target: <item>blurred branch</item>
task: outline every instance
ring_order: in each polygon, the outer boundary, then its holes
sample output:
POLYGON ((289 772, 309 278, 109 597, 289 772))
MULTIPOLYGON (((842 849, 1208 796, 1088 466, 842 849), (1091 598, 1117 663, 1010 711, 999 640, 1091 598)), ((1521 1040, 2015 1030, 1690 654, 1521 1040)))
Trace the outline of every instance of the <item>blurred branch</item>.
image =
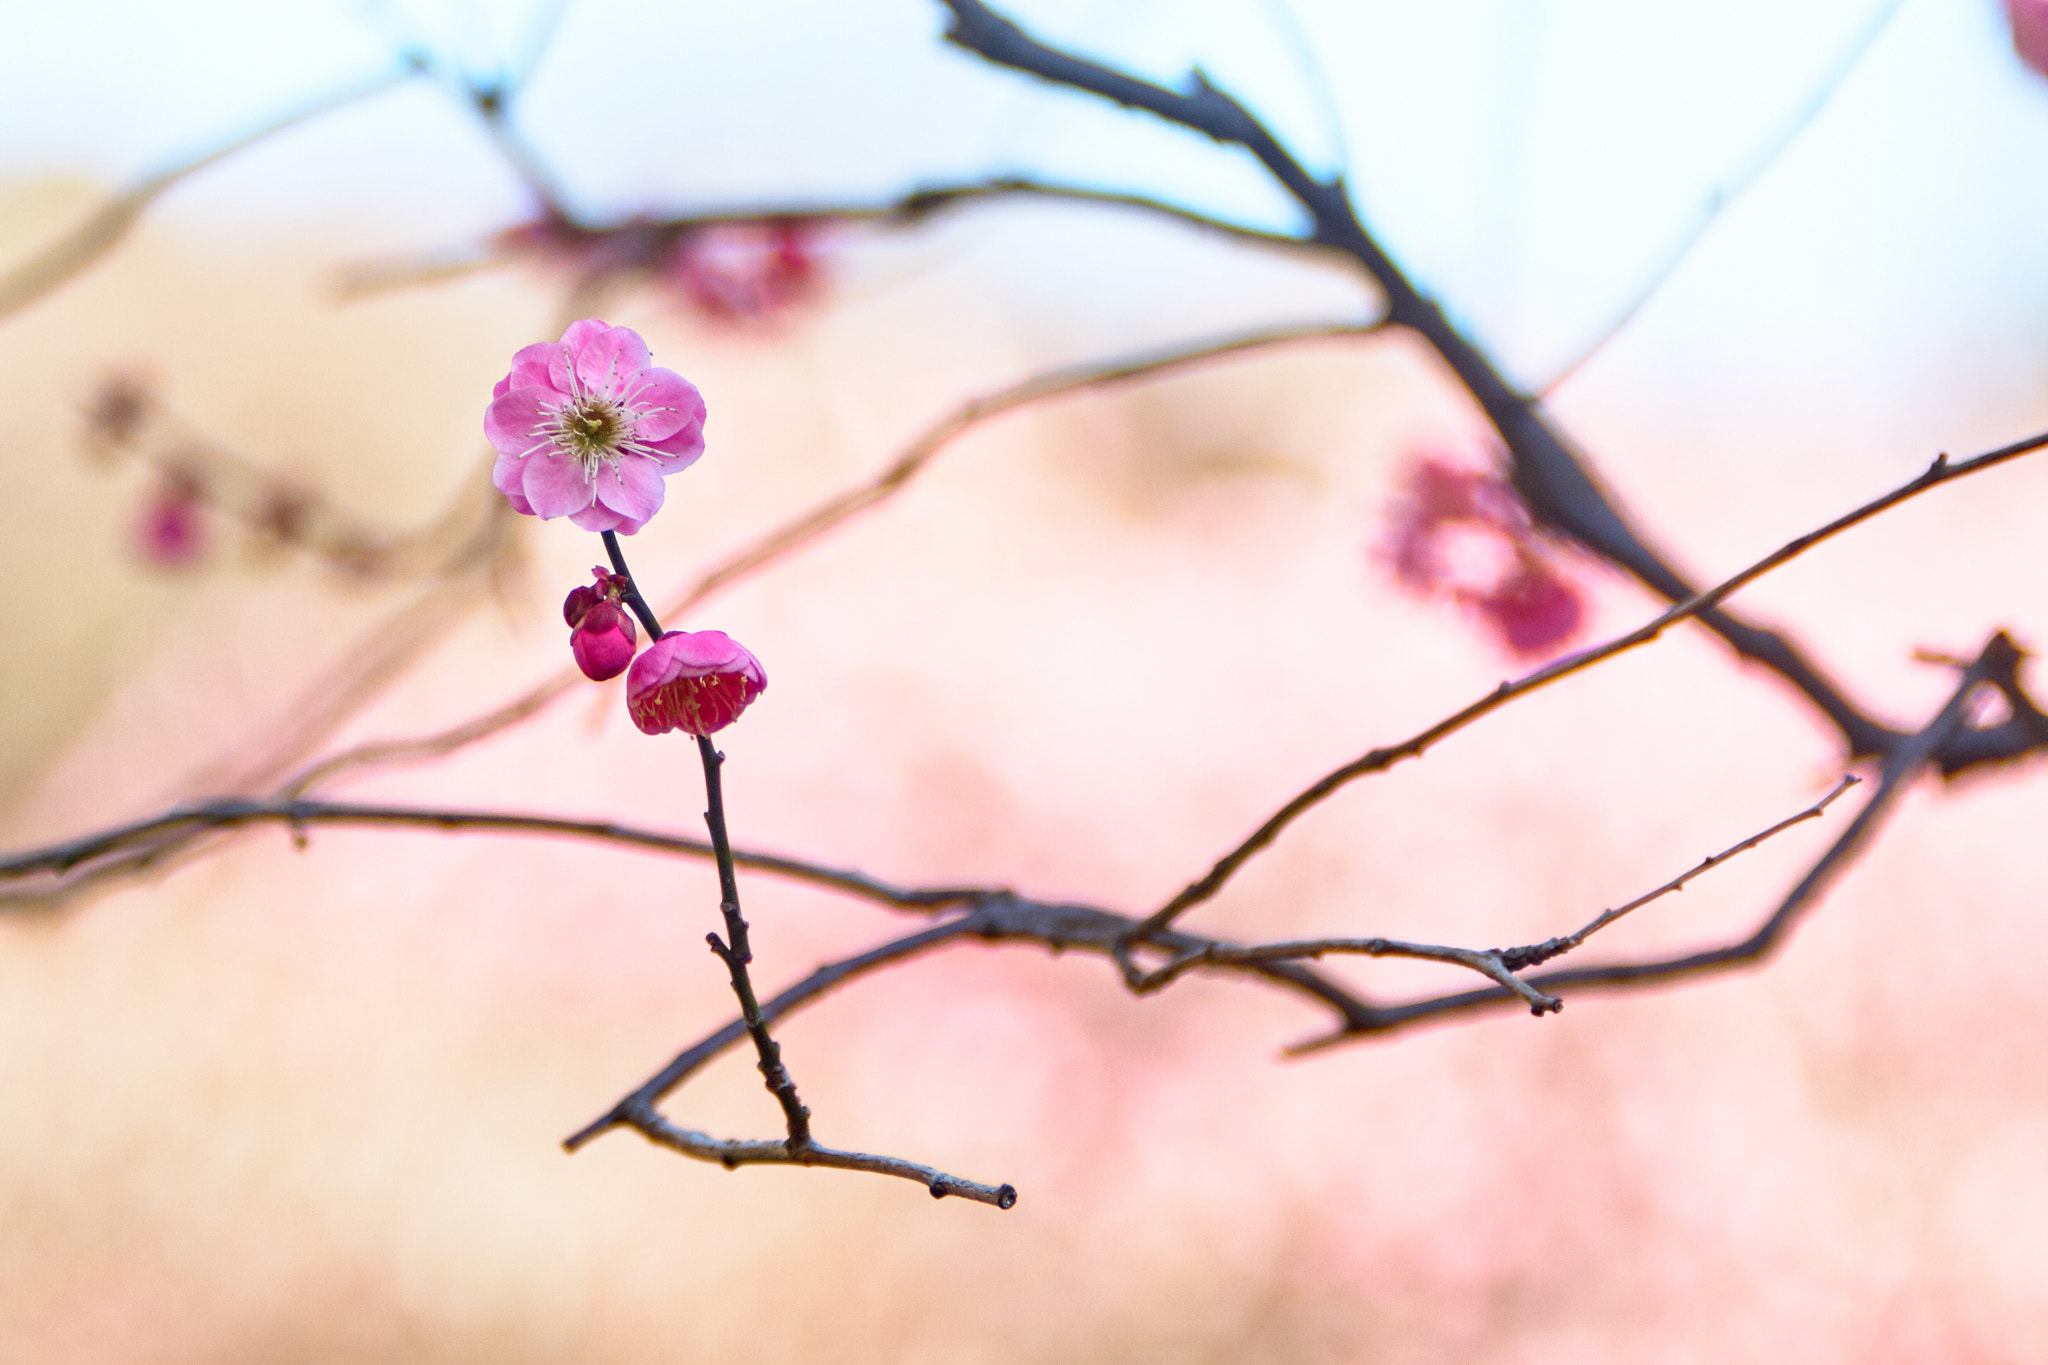
MULTIPOLYGON (((550 249, 589 259, 597 273, 611 274, 658 269, 682 240, 694 233, 725 226, 780 224, 816 227, 850 225, 909 229, 959 207, 1006 199, 1042 199, 1123 208, 1163 218, 1230 239, 1270 249, 1320 250, 1297 236, 1247 227, 1145 195, 1046 182, 1024 177, 993 178, 919 188, 893 200, 877 203, 788 203, 737 207, 656 218, 637 217, 609 224, 589 224, 567 215, 544 182, 530 182, 545 211, 541 220, 505 230, 484 241, 427 255, 367 261, 342 269, 336 286, 344 300, 455 278, 550 249)), ((494 128, 502 125, 502 116, 492 116, 494 128)))
POLYGON ((1692 220, 1620 312, 1592 341, 1540 388, 1540 396, 1547 399, 1620 334, 1673 277, 1722 215, 1749 191, 1830 104, 1837 91, 1860 64, 1903 6, 1904 0, 1883 0, 1793 115, 1728 182, 1714 186, 1696 209, 1692 220))
POLYGON ((1295 342, 1367 336, 1379 331, 1379 323, 1319 324, 1269 329, 1181 348, 1048 371, 961 404, 931 426, 875 477, 829 498, 727 558, 705 574, 669 607, 669 614, 686 613, 717 590, 757 570, 898 493, 956 438, 988 419, 1042 400, 1140 379, 1154 378, 1203 362, 1295 342))
MULTIPOLYGON (((1095 388, 1160 376, 1207 361, 1301 341, 1366 336, 1377 330, 1377 323, 1313 325, 1265 330, 1169 351, 1124 357, 1048 371, 964 402, 930 426, 878 474, 828 498, 714 565, 686 590, 664 604, 662 616, 683 617, 713 595, 899 493, 948 445, 972 428, 999 415, 1033 403, 1095 388)), ((486 715, 433 735, 365 744, 321 760, 289 780, 282 794, 295 796, 352 769, 441 757, 520 723, 583 682, 581 674, 571 668, 486 715)))
MULTIPOLYGON (((1598 485, 1589 465, 1548 422, 1536 401, 1510 384, 1492 360, 1451 324, 1438 306, 1417 289, 1361 223, 1341 177, 1318 182, 1252 113, 1196 70, 1189 75, 1185 91, 1170 90, 1040 42, 979 0, 940 0, 952 14, 946 38, 985 60, 1114 101, 1249 151, 1310 216, 1314 229, 1306 240, 1348 254, 1386 294, 1386 322, 1412 330, 1433 348, 1488 417, 1509 453, 1511 481, 1536 520, 1628 571, 1647 587, 1671 602, 1685 602, 1700 595, 1624 516, 1613 496, 1598 485)), ((1764 664, 1800 690, 1841 732, 1852 757, 1886 753, 1901 737, 1864 713, 1786 639, 1715 610, 1698 609, 1691 613, 1743 656, 1764 664)))
POLYGON ((301 479, 277 471, 222 444, 172 412, 141 378, 119 372, 106 376, 86 407, 85 445, 89 454, 99 461, 134 460, 183 491, 198 506, 241 524, 262 550, 300 549, 355 580, 405 579, 454 567, 477 550, 475 530, 495 512, 465 481, 450 509, 426 524, 402 530, 379 525, 340 506, 301 479))
MULTIPOLYGON (((1176 350, 1123 357, 1048 371, 963 403, 929 427, 876 476, 829 498, 719 562, 664 608, 671 619, 686 614, 715 593, 900 492, 950 443, 980 423, 1029 404, 1090 389, 1160 376, 1204 362, 1296 342, 1371 335, 1378 323, 1312 325, 1256 331, 1176 350)), ((287 777, 277 771, 280 759, 270 759, 252 772, 261 782, 282 781, 275 799, 289 803, 322 783, 354 770, 440 758, 520 724, 585 681, 573 666, 490 712, 429 736, 367 742, 311 763, 287 777)), ((413 607, 394 616, 389 628, 403 633, 402 648, 352 649, 349 666, 297 712, 313 718, 295 727, 298 738, 275 753, 297 755, 360 700, 366 687, 389 679, 426 637, 437 636, 445 624, 444 610, 413 607)), ((0 900, 0 904, 35 900, 45 905, 83 893, 96 883, 160 868, 181 844, 207 831, 200 825, 182 824, 162 830, 160 842, 95 862, 92 867, 40 893, 0 900)), ((141 422, 140 399, 130 395, 116 414, 124 424, 141 422)), ((501 532, 505 522, 503 500, 491 497, 492 527, 501 532)), ((482 562, 464 552, 451 563, 482 562)), ((488 552, 497 541, 477 544, 488 552)))
MULTIPOLYGON (((1558 660, 1514 682, 1504 682, 1483 697, 1399 744, 1375 749, 1325 775, 1291 799, 1203 875, 1146 918, 1133 933, 1141 941, 1188 909, 1213 897, 1242 865, 1274 841, 1294 820, 1355 779, 1389 769, 1401 760, 1418 757, 1439 741, 1521 697, 1659 638, 1673 624, 1708 611, 1731 594, 1818 544, 1932 488, 1996 466, 2048 446, 2046 432, 1954 464, 1941 455, 1919 476, 1812 532, 1794 540, 1721 583, 1678 604, 1635 631, 1558 660)), ((2048 719, 2024 693, 2015 673, 2008 681, 2012 715, 2000 726, 1945 735, 1935 759, 1949 775, 1980 763, 2006 761, 2048 745, 2048 719)))
POLYGON ((159 196, 182 180, 279 132, 396 86, 419 72, 418 63, 408 60, 398 69, 320 98, 216 149, 147 177, 113 196, 80 226, 31 259, 0 276, 0 320, 19 311, 85 270, 118 243, 159 196))

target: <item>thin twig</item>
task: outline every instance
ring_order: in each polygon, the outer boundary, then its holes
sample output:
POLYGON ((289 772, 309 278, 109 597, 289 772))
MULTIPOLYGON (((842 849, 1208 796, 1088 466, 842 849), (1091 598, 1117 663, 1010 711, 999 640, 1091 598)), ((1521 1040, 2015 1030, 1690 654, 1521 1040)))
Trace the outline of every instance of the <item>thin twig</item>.
POLYGON ((757 570, 900 492, 950 443, 971 428, 998 415, 1047 399, 1136 380, 1155 378, 1211 360, 1302 341, 1362 337, 1378 332, 1378 323, 1332 323, 1274 328, 1174 349, 1054 369, 965 402, 923 432, 877 475, 824 501, 733 554, 706 573, 668 606, 670 616, 687 612, 721 588, 757 570))
MULTIPOLYGON (((166 835, 181 843, 204 832, 279 823, 299 834, 314 826, 375 826, 569 837, 709 860, 713 847, 702 839, 612 822, 518 813, 301 800, 258 800, 224 798, 174 809, 159 816, 41 848, 0 856, 0 882, 45 875, 61 876, 114 855, 148 856, 163 848, 166 835)), ((933 911, 1001 891, 994 888, 902 888, 858 872, 832 868, 779 855, 736 849, 732 856, 737 866, 829 889, 900 910, 933 911)), ((0 896, 0 906, 42 902, 0 896)))
POLYGON ((627 1122, 652 1141, 689 1156, 719 1163, 730 1169, 749 1164, 794 1164, 860 1171, 911 1180, 924 1186, 933 1198, 958 1197, 1008 1210, 1017 1203, 1017 1190, 1008 1183, 997 1186, 973 1181, 899 1158, 838 1150, 811 1143, 798 1147, 771 1140, 724 1140, 674 1125, 653 1110, 634 1114, 627 1122))
MULTIPOLYGON (((652 1108, 660 1093, 643 1090, 612 1112, 656 1141, 688 1154, 718 1160, 730 1167, 743 1163, 778 1161, 852 1169, 921 1180, 935 1198, 955 1194, 1006 1209, 1014 1205, 1017 1193, 1011 1186, 990 1187, 897 1158, 839 1151, 819 1145, 810 1130, 810 1110, 803 1105, 752 983, 749 927, 741 911, 734 854, 728 836, 722 791, 722 755, 707 734, 696 734, 706 794, 705 820, 719 879, 725 936, 707 933, 708 947, 727 967, 731 989, 740 1007, 740 1026, 754 1045, 763 1082, 783 1112, 788 1136, 779 1144, 751 1141, 727 1142, 673 1126, 652 1108), (779 1146, 781 1157, 764 1154, 779 1146)), ((604 531, 601 538, 615 573, 624 580, 623 600, 640 619, 652 640, 661 640, 665 631, 639 591, 615 531, 604 531)))
MULTIPOLYGON (((1981 683, 2018 690, 2017 671, 2024 654, 2002 630, 1990 639, 1947 703, 1923 730, 1909 736, 1884 763, 1877 790, 1844 831, 1757 928, 1739 942, 1674 957, 1564 969, 1533 975, 1527 983, 1538 990, 1632 989, 1737 968, 1767 957, 1864 847, 1910 780, 1927 767, 1938 765, 1942 747, 1966 726, 1968 700, 1981 683)), ((1433 997, 1375 1009, 1375 1014, 1289 1048, 1290 1054, 1300 1055, 1352 1039, 1378 1035, 1480 1009, 1495 1008, 1515 998, 1502 990, 1481 990, 1433 997)))
MULTIPOLYGON (((1058 953, 1079 949, 1115 961, 1133 921, 1127 916, 1087 906, 1033 901, 1004 891, 977 894, 959 915, 837 962, 826 964, 760 1006, 761 1020, 771 1025, 853 980, 968 939, 1036 945, 1058 953)), ((613 1128, 631 1125, 711 1061, 749 1035, 745 1019, 734 1020, 686 1049, 606 1112, 564 1141, 571 1152, 613 1128)), ((1332 1012, 1340 1028, 1367 1027, 1377 1018, 1377 1010, 1348 990, 1298 962, 1245 962, 1232 969, 1312 999, 1332 1012)), ((1168 930, 1159 941, 1174 952, 1188 953, 1211 947, 1227 951, 1238 946, 1168 930)))
MULTIPOLYGON (((1824 526, 1794 540, 1717 585, 1679 603, 1636 630, 1589 649, 1564 657, 1513 682, 1504 682, 1483 697, 1399 744, 1373 750, 1329 773, 1293 797, 1204 874, 1147 917, 1134 934, 1140 940, 1216 894, 1244 863, 1274 841, 1292 822, 1353 780, 1389 769, 1401 760, 1419 757, 1436 743, 1517 699, 1658 638, 1673 625, 1709 610, 1743 587, 1822 542, 1925 491, 2048 446, 2046 432, 1954 464, 1941 455, 1921 475, 1824 526)), ((2021 695, 2013 706, 2013 714, 2002 726, 1965 733, 1975 742, 1966 753, 1947 751, 1936 756, 1949 773, 1977 763, 2008 760, 2048 743, 2048 719, 2021 695)))
POLYGON ((1516 973, 1575 949, 1593 934, 1636 909, 1679 889, 1695 878, 1797 824, 1820 817, 1825 809, 1859 780, 1848 775, 1814 805, 1712 856, 1664 885, 1620 907, 1604 912, 1575 933, 1526 947, 1478 950, 1381 938, 1332 937, 1258 944, 1240 947, 1211 943, 1177 954, 1149 972, 1139 968, 1133 956, 1120 957, 1130 989, 1141 994, 1159 990, 1190 970, 1291 960, 1318 959, 1326 955, 1358 955, 1443 961, 1479 972, 1521 997, 1536 1015, 1561 1010, 1563 1002, 1534 988, 1516 973))
POLYGON ((706 822, 712 837, 721 890, 721 911, 728 934, 724 941, 715 932, 707 935, 709 946, 728 968, 732 989, 740 1005, 744 1025, 758 1052, 758 1065, 766 1085, 783 1110, 789 1132, 785 1145, 792 1156, 812 1145, 808 1109, 801 1104, 793 1079, 782 1061, 779 1044, 773 1039, 762 1016, 748 971, 752 960, 747 924, 741 912, 733 857, 726 833, 720 775, 723 758, 706 734, 696 736, 704 771, 707 796, 706 822))
POLYGON ((1532 945, 1493 951, 1510 971, 1519 972, 1555 958, 1582 945, 1591 936, 1634 911, 1665 896, 1682 890, 1692 880, 1793 826, 1822 816, 1828 807, 1862 779, 1852 774, 1844 776, 1831 790, 1812 806, 1718 853, 1707 856, 1700 863, 1661 886, 1622 905, 1604 911, 1574 933, 1532 945))
POLYGON ((1562 1001, 1533 989, 1515 975, 1497 950, 1479 950, 1374 937, 1328 937, 1244 945, 1204 942, 1198 947, 1177 954, 1149 972, 1141 969, 1132 957, 1122 961, 1128 986, 1140 995, 1159 990, 1192 970, 1235 967, 1287 961, 1316 960, 1328 955, 1389 957, 1450 963, 1477 972, 1521 996, 1538 1016, 1562 1009, 1562 1001))

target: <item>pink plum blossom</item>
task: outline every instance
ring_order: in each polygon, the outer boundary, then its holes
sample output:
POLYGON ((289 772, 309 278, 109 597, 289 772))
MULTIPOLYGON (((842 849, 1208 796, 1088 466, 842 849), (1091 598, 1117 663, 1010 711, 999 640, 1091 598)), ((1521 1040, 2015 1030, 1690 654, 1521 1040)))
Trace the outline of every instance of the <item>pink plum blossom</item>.
POLYGON ((510 373, 497 384, 485 417, 485 432, 498 452, 492 481, 518 512, 547 519, 565 516, 586 531, 636 533, 663 505, 665 475, 690 467, 703 453, 704 404, 696 388, 670 370, 651 366, 646 342, 634 331, 589 318, 571 324, 559 343, 537 343, 516 353, 510 373))
POLYGON ((1556 550, 1539 536, 1513 487, 1495 475, 1461 469, 1443 459, 1426 455, 1411 472, 1405 496, 1395 506, 1393 539, 1386 556, 1398 582, 1422 596, 1447 597, 1472 611, 1489 626, 1501 645, 1518 658, 1552 653, 1580 631, 1587 611, 1581 591, 1555 561, 1556 550))
POLYGON ((669 633, 653 643, 633 662, 627 681, 628 710, 639 729, 650 735, 677 729, 696 735, 708 735, 729 725, 766 688, 766 676, 758 660, 746 649, 719 631, 669 633))
POLYGON ((2014 48, 2025 64, 2039 75, 2048 76, 2048 0, 2007 0, 2006 7, 2014 48))
POLYGON ((676 242, 666 274, 707 316, 726 322, 769 321, 816 296, 821 280, 814 226, 801 220, 778 219, 753 222, 714 223, 686 232, 676 242))

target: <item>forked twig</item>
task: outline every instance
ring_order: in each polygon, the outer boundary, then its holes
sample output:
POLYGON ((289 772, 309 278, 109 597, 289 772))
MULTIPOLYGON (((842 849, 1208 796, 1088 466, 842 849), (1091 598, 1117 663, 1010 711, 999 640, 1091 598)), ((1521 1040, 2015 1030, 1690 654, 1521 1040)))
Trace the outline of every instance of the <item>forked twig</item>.
POLYGON ((1119 958, 1128 985, 1139 994, 1160 989, 1188 971, 1200 968, 1322 958, 1327 955, 1358 955, 1440 961, 1459 965, 1480 973, 1521 997, 1536 1015, 1562 1010, 1563 1001, 1531 986, 1517 974, 1581 946, 1588 937, 1642 906, 1682 889, 1688 882, 1793 826, 1817 818, 1859 779, 1849 774, 1814 805, 1715 854, 1665 884, 1621 906, 1603 912, 1576 932, 1526 947, 1478 950, 1381 938, 1334 937, 1266 943, 1237 947, 1214 943, 1175 955, 1151 971, 1142 970, 1126 949, 1119 958))
MULTIPOLYGON (((1921 475, 1812 532, 1796 538, 1723 582, 1678 604, 1636 630, 1586 650, 1569 655, 1512 682, 1503 682, 1485 696, 1402 742, 1371 751, 1329 773, 1293 797, 1219 861, 1143 921, 1133 935, 1140 941, 1193 907, 1213 897, 1244 864, 1278 837, 1292 822, 1353 780, 1389 769, 1401 760, 1419 757, 1433 745, 1517 699, 1658 638, 1673 625, 1708 610, 1738 590, 1822 542, 1925 491, 2048 446, 2046 432, 1954 464, 1941 455, 1921 475)), ((1944 736, 1944 747, 1935 758, 1949 774, 1979 763, 2004 761, 2048 744, 2048 718, 2017 692, 2012 714, 2001 726, 1944 736)))

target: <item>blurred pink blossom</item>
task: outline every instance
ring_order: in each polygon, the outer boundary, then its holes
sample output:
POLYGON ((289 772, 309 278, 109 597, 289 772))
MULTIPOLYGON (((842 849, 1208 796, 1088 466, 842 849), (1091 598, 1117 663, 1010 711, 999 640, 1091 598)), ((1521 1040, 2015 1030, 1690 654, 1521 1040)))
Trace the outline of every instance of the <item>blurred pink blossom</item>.
POLYGON ((564 601, 564 618, 572 628, 571 649, 580 670, 594 681, 605 681, 626 670, 637 648, 637 632, 631 614, 618 603, 629 581, 598 566, 592 570, 597 581, 594 586, 578 586, 564 601))
POLYGON ((766 687, 766 676, 756 657, 720 631, 668 633, 653 643, 632 663, 627 683, 628 709, 637 727, 649 735, 676 729, 695 735, 707 735, 730 725, 766 687))
POLYGON ((184 568, 196 563, 205 551, 207 537, 200 487, 191 478, 174 475, 163 478, 151 493, 135 526, 137 552, 146 562, 163 568, 184 568))
POLYGON ((1523 659, 1552 653, 1572 638, 1584 624, 1586 609, 1582 592, 1555 560, 1555 550, 1539 537, 1517 493, 1496 475, 1462 469, 1442 458, 1426 454, 1410 474, 1406 491, 1393 508, 1393 532, 1387 558, 1398 582, 1421 596, 1449 598, 1477 614, 1508 652, 1523 659))
POLYGON ((2039 74, 2048 77, 2048 0, 2005 0, 2015 50, 2026 65, 2039 74))
POLYGON ((686 232, 677 240, 665 273, 707 316, 724 321, 772 320, 817 296, 822 282, 815 228, 802 220, 780 219, 749 222, 714 223, 686 232))
POLYGON ((587 318, 569 325, 560 342, 529 345, 515 355, 510 373, 497 384, 485 417, 485 431, 498 453, 492 480, 517 512, 547 519, 565 516, 582 529, 633 534, 662 507, 665 475, 687 468, 702 455, 705 408, 697 389, 672 371, 651 366, 646 342, 630 329, 587 318))

